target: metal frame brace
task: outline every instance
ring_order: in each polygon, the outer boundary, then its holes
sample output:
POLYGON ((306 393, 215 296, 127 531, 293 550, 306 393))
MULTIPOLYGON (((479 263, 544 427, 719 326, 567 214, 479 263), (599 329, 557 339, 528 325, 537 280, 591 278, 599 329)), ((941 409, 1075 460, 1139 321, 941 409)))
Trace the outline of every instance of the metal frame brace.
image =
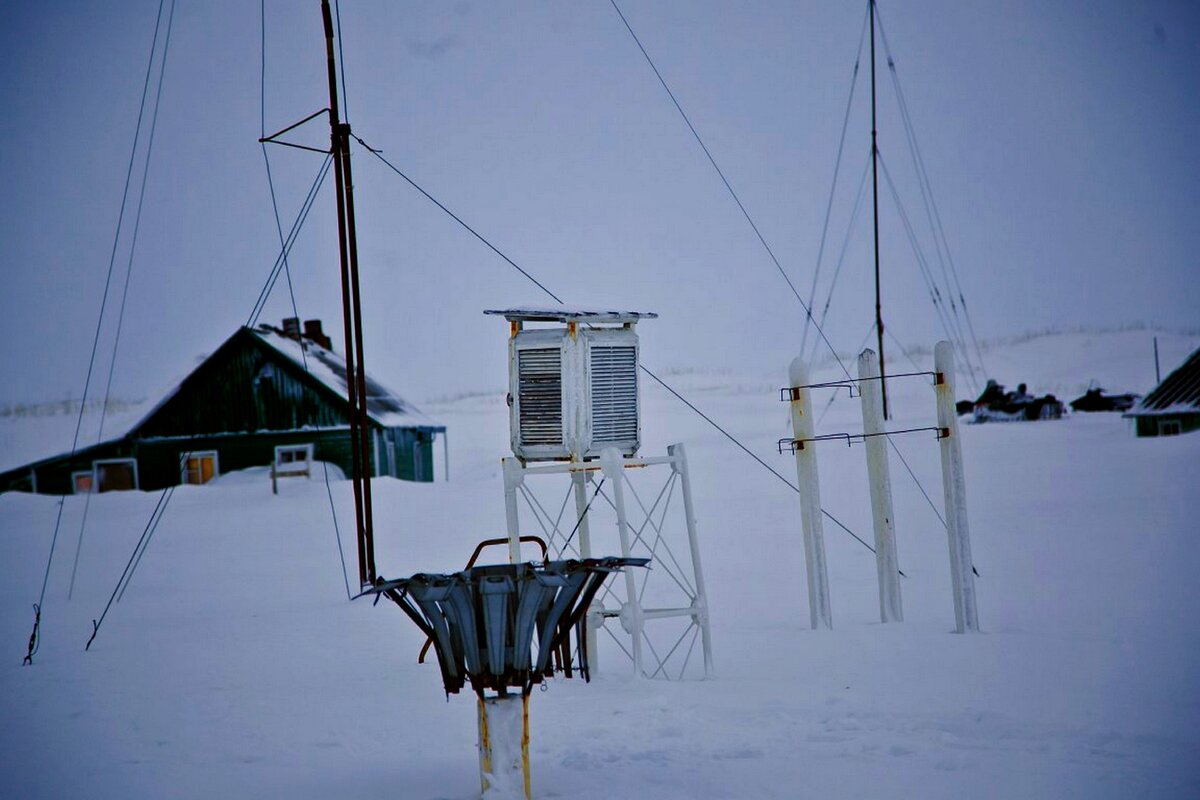
POLYGON ((712 651, 707 599, 699 551, 686 453, 682 444, 670 445, 667 457, 624 457, 614 447, 604 451, 599 460, 528 464, 515 457, 502 459, 511 561, 520 561, 519 537, 535 533, 546 539, 551 559, 592 558, 594 552, 609 553, 618 546, 622 558, 650 557, 652 566, 638 577, 626 570, 623 579, 604 585, 586 619, 586 643, 593 672, 599 668, 595 638, 602 629, 633 663, 635 673, 649 678, 683 679, 698 641, 703 655, 703 677, 713 675, 712 651), (527 476, 567 475, 571 480, 558 504, 544 502, 527 484, 527 476), (682 498, 687 554, 675 550, 681 543, 668 524, 671 502, 677 495, 682 498), (650 503, 646 485, 650 478, 630 480, 638 471, 662 465, 671 466, 669 473, 650 503), (677 639, 655 637, 652 621, 685 617, 688 623, 677 639), (612 529, 595 523, 597 514, 617 520, 612 529), (606 624, 612 618, 620 622, 619 628, 606 624), (528 526, 523 532, 522 506, 528 526))

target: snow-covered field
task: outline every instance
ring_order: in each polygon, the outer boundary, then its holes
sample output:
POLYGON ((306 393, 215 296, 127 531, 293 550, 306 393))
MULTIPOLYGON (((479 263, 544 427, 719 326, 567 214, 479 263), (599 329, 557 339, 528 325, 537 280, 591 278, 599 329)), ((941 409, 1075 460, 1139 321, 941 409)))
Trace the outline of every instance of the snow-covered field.
MULTIPOLYGON (((984 797, 1057 798, 1200 797, 1200 495, 1200 435, 1138 440, 1118 415, 1077 415, 1058 422, 964 426, 963 443, 982 635, 954 635, 946 534, 899 461, 892 461, 905 623, 880 625, 872 554, 831 525, 826 526, 835 630, 809 631, 797 496, 661 390, 643 388, 646 455, 681 440, 688 446, 714 631, 716 678, 678 682, 633 679, 615 647, 601 649, 601 673, 591 682, 557 680, 531 698, 531 753, 535 797, 606 798, 984 797)), ((66 599, 84 498, 67 497, 44 610, 41 648, 32 667, 21 666, 59 503, 56 498, 0 494, 0 740, 0 798, 112 797, 467 798, 478 795, 473 696, 444 697, 436 665, 415 663, 422 636, 396 608, 347 601, 325 486, 320 480, 284 482, 275 498, 264 475, 244 474, 178 490, 123 601, 114 605, 89 653, 82 649, 158 498, 141 492, 92 497, 73 599, 66 599)), ((384 479, 374 483, 380 570, 387 576, 459 569, 476 541, 505 531, 499 459, 507 450, 507 416, 502 394, 460 399, 424 409, 450 426, 452 481, 426 486, 384 479)), ((1067 334, 1017 341, 985 353, 999 381, 1070 399, 1094 378, 1111 390, 1146 392, 1154 382, 1148 331, 1067 334)), ((775 440, 789 435, 781 377, 689 373, 666 377, 788 478, 795 477, 791 458, 774 454, 775 440)), ((871 539, 863 449, 828 442, 820 451, 824 506, 861 536, 871 539)), ((941 506, 940 474, 934 437, 917 433, 896 442, 936 505, 941 506)), ((917 380, 893 388, 897 428, 931 424, 934 394, 917 380)), ((50 421, 0 420, 4 449, 41 456, 50 421)), ((857 431, 858 402, 840 394, 817 432, 857 431)), ((350 484, 332 483, 347 563, 354 564, 350 484)), ((1196 336, 1160 335, 1165 371, 1199 343, 1196 336)))

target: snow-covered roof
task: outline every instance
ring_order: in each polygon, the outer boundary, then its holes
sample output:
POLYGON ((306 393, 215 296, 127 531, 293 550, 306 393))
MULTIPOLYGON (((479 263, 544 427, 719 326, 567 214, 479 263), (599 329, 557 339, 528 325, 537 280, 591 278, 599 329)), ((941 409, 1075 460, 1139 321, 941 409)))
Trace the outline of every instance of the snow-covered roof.
POLYGON ((1133 409, 1125 416, 1155 416, 1171 414, 1200 413, 1200 349, 1196 349, 1182 365, 1171 373, 1133 409))
POLYGON ((578 322, 615 323, 634 322, 640 319, 653 319, 658 317, 657 313, 614 309, 602 309, 561 306, 519 306, 505 309, 490 309, 483 312, 489 315, 500 315, 511 321, 578 322))
MULTIPOLYGON (((346 363, 343 356, 320 346, 310 340, 297 341, 268 326, 261 325, 251 331, 258 339, 295 364, 302 370, 307 370, 308 374, 343 398, 348 396, 346 378, 346 363)), ((413 405, 367 375, 365 380, 367 397, 367 412, 370 417, 384 427, 427 427, 440 428, 444 426, 427 416, 413 405)))

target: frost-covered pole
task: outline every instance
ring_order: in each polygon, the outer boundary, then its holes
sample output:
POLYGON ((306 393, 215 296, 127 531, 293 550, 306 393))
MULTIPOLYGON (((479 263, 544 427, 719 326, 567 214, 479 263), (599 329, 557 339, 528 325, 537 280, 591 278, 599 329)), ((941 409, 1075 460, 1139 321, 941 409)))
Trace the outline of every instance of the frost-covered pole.
MULTIPOLYGON (((794 446, 801 505, 801 517, 806 565, 811 627, 832 629, 832 622, 829 587, 823 538, 819 483, 814 442, 801 441, 794 446)), ((806 387, 808 383, 807 367, 800 356, 792 361, 789 370, 793 438, 797 440, 810 440, 815 436, 810 394, 806 387)))
POLYGON ((946 341, 939 341, 935 347, 935 364, 938 426, 941 430, 940 446, 943 480, 945 510, 957 632, 979 632, 979 626, 966 505, 965 476, 963 466, 954 393, 955 377, 954 355, 952 345, 946 341))
POLYGON ((507 529, 509 544, 509 555, 510 563, 516 564, 522 562, 517 499, 517 490, 524 480, 522 464, 515 456, 502 459, 507 529))
MULTIPOLYGON (((600 459, 603 472, 612 486, 613 498, 616 514, 622 557, 628 558, 632 556, 632 549, 624 499, 624 465, 620 451, 613 447, 608 447, 602 451, 600 459)), ((632 642, 632 657, 635 675, 640 676, 644 675, 642 642, 643 634, 643 618, 635 580, 631 569, 623 570, 627 593, 627 599, 622 612, 622 623, 630 633, 632 642)))
POLYGON ((450 480, 448 444, 447 432, 443 431, 441 437, 443 444, 444 479, 448 482, 450 480))
POLYGON ((898 561, 895 537, 893 509, 886 436, 882 407, 882 390, 878 360, 874 351, 866 349, 859 356, 858 367, 863 425, 874 530, 881 622, 897 622, 903 620, 898 561))

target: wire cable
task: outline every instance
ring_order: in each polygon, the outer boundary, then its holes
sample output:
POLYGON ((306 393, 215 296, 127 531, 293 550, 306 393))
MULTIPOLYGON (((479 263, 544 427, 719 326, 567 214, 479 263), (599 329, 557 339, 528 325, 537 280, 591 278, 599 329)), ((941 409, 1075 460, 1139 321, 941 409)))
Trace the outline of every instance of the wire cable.
MULTIPOLYGON (((823 306, 819 323, 824 326, 830 309, 832 298, 840 277, 850 243, 859 215, 871 166, 871 160, 869 155, 864 161, 864 165, 849 221, 847 225, 838 259, 823 306)), ((806 357, 806 361, 810 362, 815 360, 819 342, 814 342, 812 350, 806 357)))
MULTIPOLYGON (((118 219, 109 261, 104 289, 86 376, 84 390, 72 443, 71 456, 75 455, 95 362, 119 240, 123 222, 142 123, 162 18, 164 0, 159 0, 154 33, 146 70, 133 143, 129 158, 118 219)), ((23 660, 23 665, 31 665, 33 656, 37 653, 40 643, 40 623, 48 581, 62 519, 65 496, 60 500, 38 603, 34 605, 35 621, 29 640, 27 653, 23 660)))
MULTIPOLYGON (((172 0, 169 12, 159 67, 151 120, 141 175, 133 227, 130 241, 126 271, 118 312, 103 402, 101 406, 96 443, 102 442, 123 325, 137 244, 143 207, 160 107, 163 83, 169 50, 176 0, 172 0)), ((68 601, 72 598, 92 494, 90 491, 86 496, 78 534, 68 591, 68 601)))
MULTIPOLYGON (((679 102, 619 7, 614 0, 609 1, 646 60, 729 193, 737 205, 779 273, 803 309, 808 319, 812 319, 811 310, 802 297, 736 192, 717 163, 679 102)), ((814 322, 813 326, 847 376, 850 377, 850 373, 821 327, 814 322)))
POLYGON ((358 136, 351 134, 360 144, 428 200, 449 216, 495 254, 533 283, 546 294, 560 304, 564 303, 562 299, 492 244, 452 211, 417 184, 407 175, 382 155, 382 151, 374 149, 358 136))
POLYGON ((892 75, 904 124, 909 132, 915 159, 919 166, 919 172, 928 193, 929 201, 941 240, 959 302, 963 308, 963 314, 974 345, 979 366, 985 377, 987 373, 980 346, 961 286, 958 273, 949 245, 920 147, 915 132, 905 95, 901 86, 887 35, 877 8, 877 17, 882 39, 892 75))
POLYGON ((89 650, 115 599, 122 586, 131 575, 131 570, 136 559, 140 561, 139 552, 143 550, 143 545, 148 545, 149 537, 152 537, 173 494, 175 487, 171 486, 160 493, 157 503, 122 572, 99 618, 93 620, 93 631, 85 646, 85 651, 89 650))
POLYGON ((349 125, 350 119, 348 108, 348 95, 346 87, 346 72, 345 61, 343 53, 343 36, 340 21, 340 0, 335 0, 334 4, 338 51, 338 60, 340 68, 340 78, 342 86, 341 101, 342 99, 342 120, 349 125))
POLYGON ((800 352, 805 353, 808 334, 813 318, 811 312, 814 303, 832 211, 844 148, 850 114, 858 77, 863 46, 869 17, 869 13, 865 12, 853 69, 852 78, 844 115, 825 214, 818 250, 815 269, 813 273, 808 302, 809 311, 806 315, 801 341, 800 352))
MULTIPOLYGON (((266 143, 261 140, 266 137, 265 120, 266 28, 265 0, 260 0, 262 53, 260 77, 260 142, 268 183, 275 225, 279 239, 293 316, 300 319, 287 255, 289 249, 282 229, 277 200, 266 143)), ((352 599, 340 530, 330 485, 328 463, 321 460, 323 476, 331 515, 347 599, 352 599)), ((306 348, 302 344, 301 349, 302 364, 306 374, 310 374, 306 348)), ((321 426, 314 421, 314 428, 318 437, 322 435, 321 426)), ((339 54, 340 52, 340 11, 338 18, 339 54)), ((345 87, 343 82, 343 99, 345 95, 345 87)))
POLYGON ((941 300, 941 296, 908 214, 904 206, 886 163, 880 152, 879 162, 908 239, 912 248, 921 274, 948 339, 968 368, 968 379, 978 391, 978 384, 974 376, 974 371, 971 367, 965 341, 960 331, 955 330, 941 300))
MULTIPOLYGON (((394 172, 507 263, 559 304, 564 304, 561 299, 533 276, 500 250, 448 208, 410 178, 359 137, 354 136, 364 148, 373 154, 394 172)), ((749 456, 795 492, 799 493, 799 489, 710 417, 698 408, 644 365, 639 364, 640 369, 749 456)), ((821 509, 823 514, 868 549, 874 552, 874 548, 825 510, 821 509)))
POLYGON ((306 220, 315 199, 327 175, 332 163, 332 155, 327 155, 322 165, 310 186, 309 191, 293 223, 285 243, 276 259, 271 271, 246 322, 246 327, 253 327, 261 314, 283 267, 284 259, 294 244, 306 220))

